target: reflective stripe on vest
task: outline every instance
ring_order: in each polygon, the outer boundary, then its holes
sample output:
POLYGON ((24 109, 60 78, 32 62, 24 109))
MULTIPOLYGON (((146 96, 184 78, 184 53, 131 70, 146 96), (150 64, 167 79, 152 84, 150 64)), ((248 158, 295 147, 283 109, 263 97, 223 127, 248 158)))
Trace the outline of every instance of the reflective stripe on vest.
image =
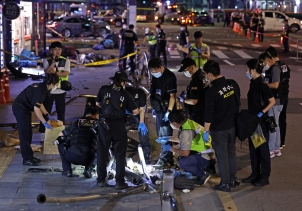
MULTIPOLYGON (((191 57, 194 61, 195 59, 196 66, 199 67, 203 67, 204 65, 207 61, 207 59, 202 58, 201 55, 200 55, 195 51, 193 50, 191 53, 191 57)), ((202 42, 202 47, 200 48, 201 54, 205 52, 207 45, 203 43, 202 42)), ((196 44, 193 44, 192 47, 194 48, 198 48, 196 44)))
POLYGON ((146 35, 146 40, 148 41, 149 45, 155 45, 157 42, 156 36, 154 35, 146 35))
MULTIPOLYGON (((208 140, 210 141, 206 143, 203 141, 203 137, 204 127, 203 127, 197 123, 189 119, 187 119, 187 121, 182 125, 181 130, 191 130, 195 131, 196 134, 192 141, 190 150, 202 153, 211 148, 211 139, 208 140)), ((181 133, 180 131, 179 135, 181 133)))

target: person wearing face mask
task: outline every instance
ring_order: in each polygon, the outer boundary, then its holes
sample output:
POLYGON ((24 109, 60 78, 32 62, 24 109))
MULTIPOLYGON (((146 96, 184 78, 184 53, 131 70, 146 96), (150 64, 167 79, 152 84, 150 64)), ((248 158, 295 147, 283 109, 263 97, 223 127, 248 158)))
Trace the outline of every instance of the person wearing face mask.
POLYGON ((197 123, 191 120, 186 118, 182 110, 175 110, 170 113, 169 117, 169 121, 172 128, 178 131, 179 147, 177 148, 170 145, 163 144, 162 147, 164 151, 174 152, 179 155, 178 159, 178 163, 179 167, 185 171, 190 173, 197 177, 195 184, 201 186, 202 186, 209 180, 210 176, 207 172, 208 167, 215 165, 215 157, 212 148, 211 143, 203 141, 203 134, 204 128, 197 123))
POLYGON ((194 59, 196 64, 199 69, 203 69, 204 64, 205 64, 210 57, 210 50, 208 45, 202 42, 202 37, 203 35, 201 31, 196 31, 194 34, 194 36, 196 43, 190 46, 189 48, 189 52, 188 57, 192 58, 194 59))
POLYGON ((268 117, 268 110, 272 108, 275 103, 275 100, 271 91, 267 84, 265 84, 263 79, 261 75, 263 66, 259 62, 257 59, 250 59, 246 64, 246 75, 250 82, 250 87, 247 95, 248 101, 248 110, 249 110, 259 117, 259 122, 264 136, 267 141, 261 145, 257 148, 255 148, 250 137, 248 138, 249 144, 249 148, 251 165, 252 171, 250 176, 242 180, 243 183, 250 183, 254 185, 259 187, 264 186, 269 184, 269 178, 271 170, 270 153, 268 144, 269 136, 269 131, 267 125, 265 121, 268 117))
POLYGON ((149 45, 150 58, 155 58, 155 56, 157 45, 157 38, 155 34, 148 28, 145 28, 145 36, 142 44, 144 45, 145 41, 147 41, 149 45))
POLYGON ((282 42, 284 47, 284 49, 283 53, 288 53, 289 51, 289 46, 288 42, 289 38, 290 26, 289 28, 288 20, 286 19, 284 19, 284 25, 283 30, 281 35, 283 38, 282 42))
POLYGON ((258 26, 258 20, 256 12, 255 14, 254 12, 250 21, 251 31, 253 31, 254 36, 253 37, 254 41, 255 40, 257 32, 258 26))
POLYGON ((119 37, 119 48, 121 51, 122 44, 121 46, 122 42, 121 44, 122 36, 126 29, 127 31, 128 27, 128 26, 125 22, 122 27, 122 29, 120 29, 118 37, 119 37))
POLYGON ((214 149, 218 165, 221 180, 220 184, 214 186, 214 190, 229 192, 230 188, 234 188, 240 185, 236 175, 237 171, 236 150, 235 144, 236 140, 235 125, 234 116, 239 112, 240 98, 240 88, 235 80, 227 79, 221 75, 219 63, 212 60, 209 60, 204 66, 204 70, 208 79, 212 83, 206 91, 205 102, 205 112, 204 121, 205 119, 203 138, 206 143, 209 139, 210 134, 212 138, 212 145, 214 149))
POLYGON ((128 78, 127 73, 123 71, 117 71, 113 77, 108 78, 114 81, 112 85, 106 85, 101 87, 97 95, 96 101, 96 105, 101 108, 101 115, 98 126, 97 155, 97 175, 98 173, 97 184, 100 187, 106 187, 106 182, 107 172, 106 168, 110 145, 112 145, 116 162, 116 177, 115 175, 116 184, 115 188, 119 190, 127 188, 128 186, 124 179, 125 173, 125 162, 127 143, 127 135, 125 119, 127 110, 136 116, 139 112, 139 111, 131 95, 124 89, 125 83, 129 81, 128 78))
MULTIPOLYGON (((162 62, 160 58, 154 58, 149 60, 148 66, 152 75, 152 79, 151 83, 150 92, 151 96, 150 97, 151 106, 154 111, 156 118, 156 129, 158 137, 157 142, 161 143, 161 139, 165 139, 167 136, 171 136, 173 133, 173 131, 169 124, 168 117, 170 113, 175 107, 177 88, 177 80, 175 74, 171 71, 162 65, 162 62)), ((173 156, 172 152, 162 152, 158 161, 156 165, 160 167, 169 165, 172 166, 174 165, 173 156)), ((173 143, 169 142, 167 143, 171 145, 173 143)))
MULTIPOLYGON (((61 81, 68 81, 68 77, 70 73, 70 60, 61 56, 63 47, 61 43, 56 41, 57 42, 52 42, 50 46, 50 58, 46 60, 43 61, 44 72, 48 74, 52 73, 56 73, 59 77, 60 81, 58 85, 55 89, 51 90, 50 94, 46 96, 45 100, 42 105, 44 105, 46 110, 50 113, 52 112, 53 103, 55 102, 58 119, 65 123, 65 111, 66 91, 61 89, 61 81)), ((42 141, 44 141, 44 137, 45 129, 44 125, 41 123, 39 127, 39 132, 42 133, 42 141)))
MULTIPOLYGON (((180 28, 181 34, 180 32, 179 39, 179 45, 183 47, 181 48, 187 47, 185 48, 189 48, 190 44, 189 43, 189 33, 187 29, 186 30, 186 25, 181 25, 180 28)), ((187 53, 183 51, 183 58, 186 58, 187 57, 187 53)))
POLYGON ((46 120, 52 120, 56 119, 49 115, 43 104, 45 98, 49 92, 51 90, 55 88, 59 82, 59 78, 57 74, 52 73, 50 74, 46 74, 46 77, 43 83, 37 83, 30 85, 21 92, 16 98, 13 103, 12 107, 13 113, 17 121, 20 143, 21 154, 23 159, 23 165, 35 166, 42 161, 34 156, 31 146, 32 138, 32 110, 45 127, 52 130, 51 125, 46 120))
POLYGON ((280 67, 275 61, 270 53, 266 51, 260 55, 258 59, 262 62, 263 68, 265 72, 265 81, 271 90, 276 101, 276 104, 268 111, 268 115, 270 116, 274 116, 277 127, 275 128, 275 132, 271 133, 269 133, 269 139, 270 157, 273 158, 276 156, 281 156, 282 154, 280 148, 281 143, 279 123, 279 116, 283 108, 283 82, 282 84, 283 77, 283 73, 280 67))
POLYGON ((261 12, 258 16, 258 20, 259 18, 258 22, 257 27, 258 25, 259 40, 261 42, 263 42, 264 37, 263 33, 264 35, 264 31, 265 21, 262 17, 262 13, 261 12))
POLYGON ((159 24, 156 25, 157 37, 157 57, 161 58, 160 57, 162 53, 164 64, 166 66, 167 66, 167 62, 166 49, 166 35, 162 28, 161 30, 161 25, 159 24))

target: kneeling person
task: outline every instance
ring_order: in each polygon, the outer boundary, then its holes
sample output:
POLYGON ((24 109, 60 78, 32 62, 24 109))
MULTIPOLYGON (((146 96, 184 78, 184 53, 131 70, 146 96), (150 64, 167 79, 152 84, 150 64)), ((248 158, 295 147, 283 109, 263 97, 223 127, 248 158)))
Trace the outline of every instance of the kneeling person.
POLYGON ((90 106, 86 108, 84 117, 78 120, 71 125, 60 133, 58 138, 54 144, 58 144, 58 149, 61 157, 63 170, 62 175, 69 177, 72 177, 72 171, 71 164, 80 165, 86 166, 83 175, 87 178, 91 178, 92 164, 95 158, 96 146, 95 133, 90 129, 97 121, 99 116, 99 112, 97 107, 90 106))
POLYGON ((185 117, 183 111, 175 110, 170 113, 169 117, 170 124, 173 129, 179 130, 178 137, 180 141, 178 149, 169 145, 162 145, 163 151, 171 151, 179 155, 179 159, 178 164, 184 171, 189 172, 195 176, 197 176, 196 184, 201 186, 205 184, 209 180, 210 176, 205 170, 211 166, 215 164, 214 155, 212 148, 210 143, 204 142, 203 137, 204 128, 197 123, 185 117))

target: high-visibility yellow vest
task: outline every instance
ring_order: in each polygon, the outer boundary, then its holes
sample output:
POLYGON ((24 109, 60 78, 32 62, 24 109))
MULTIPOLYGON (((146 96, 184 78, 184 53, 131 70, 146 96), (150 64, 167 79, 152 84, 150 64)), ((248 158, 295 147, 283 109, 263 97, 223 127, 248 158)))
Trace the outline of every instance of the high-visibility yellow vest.
MULTIPOLYGON (((199 69, 199 67, 203 67, 204 65, 207 61, 207 59, 202 58, 201 55, 200 55, 195 51, 193 50, 191 53, 191 57, 194 61, 195 60, 196 65, 199 69)), ((198 48, 201 52, 201 54, 205 52, 207 45, 203 43, 202 44, 202 45, 200 49, 199 49, 195 43, 194 45, 193 43, 192 48, 198 48)))
MULTIPOLYGON (((58 72, 62 72, 65 70, 63 69, 64 70, 60 69, 63 67, 64 69, 66 62, 66 58, 62 56, 59 57, 60 60, 59 60, 57 68, 58 72)), ((60 80, 59 79, 59 83, 58 87, 60 87, 60 81, 64 81, 68 81, 68 75, 65 77, 59 77, 60 80)), ((49 65, 51 65, 52 61, 53 60, 49 58, 48 61, 49 65)))
POLYGON ((156 37, 153 32, 150 34, 146 35, 146 40, 148 41, 149 45, 154 45, 158 42, 157 41, 156 37))

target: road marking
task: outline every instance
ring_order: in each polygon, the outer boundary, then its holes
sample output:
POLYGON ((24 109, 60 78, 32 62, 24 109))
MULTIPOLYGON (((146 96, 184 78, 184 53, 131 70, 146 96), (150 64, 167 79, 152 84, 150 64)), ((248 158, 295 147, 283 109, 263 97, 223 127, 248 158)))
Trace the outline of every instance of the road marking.
POLYGON ((232 66, 233 66, 235 65, 227 60, 223 60, 224 62, 232 66))
POLYGON ((254 51, 258 54, 264 53, 259 51, 254 51))
POLYGON ((172 38, 171 37, 167 37, 166 40, 171 40, 172 38))
POLYGON ((298 104, 302 105, 302 103, 300 103, 298 104))
POLYGON ((270 44, 270 46, 277 48, 282 47, 280 45, 276 44, 270 44))
POLYGON ((176 55, 180 55, 178 51, 176 50, 171 50, 170 49, 169 54, 175 56, 176 55))
POLYGON ((182 51, 182 45, 181 47, 178 43, 177 46, 178 50, 182 51))
POLYGON ((259 44, 250 44, 254 47, 263 47, 259 44))
POLYGON ((228 58, 230 57, 226 56, 224 53, 223 54, 221 50, 212 50, 213 55, 214 54, 219 58, 228 58))
MULTIPOLYGON (((294 44, 289 45, 294 48, 297 48, 297 46, 298 45, 294 44)), ((298 46, 298 49, 301 50, 302 50, 302 46, 298 46)))
POLYGON ((172 59, 181 58, 180 56, 176 56, 170 55, 171 60, 172 59))
POLYGON ((244 47, 240 44, 232 44, 233 46, 242 47, 244 47))
POLYGON ((226 50, 227 48, 228 47, 221 46, 217 46, 218 49, 222 50, 226 50))
POLYGON ((233 51, 241 57, 247 59, 252 58, 252 57, 244 52, 245 51, 239 50, 235 50, 233 51))

